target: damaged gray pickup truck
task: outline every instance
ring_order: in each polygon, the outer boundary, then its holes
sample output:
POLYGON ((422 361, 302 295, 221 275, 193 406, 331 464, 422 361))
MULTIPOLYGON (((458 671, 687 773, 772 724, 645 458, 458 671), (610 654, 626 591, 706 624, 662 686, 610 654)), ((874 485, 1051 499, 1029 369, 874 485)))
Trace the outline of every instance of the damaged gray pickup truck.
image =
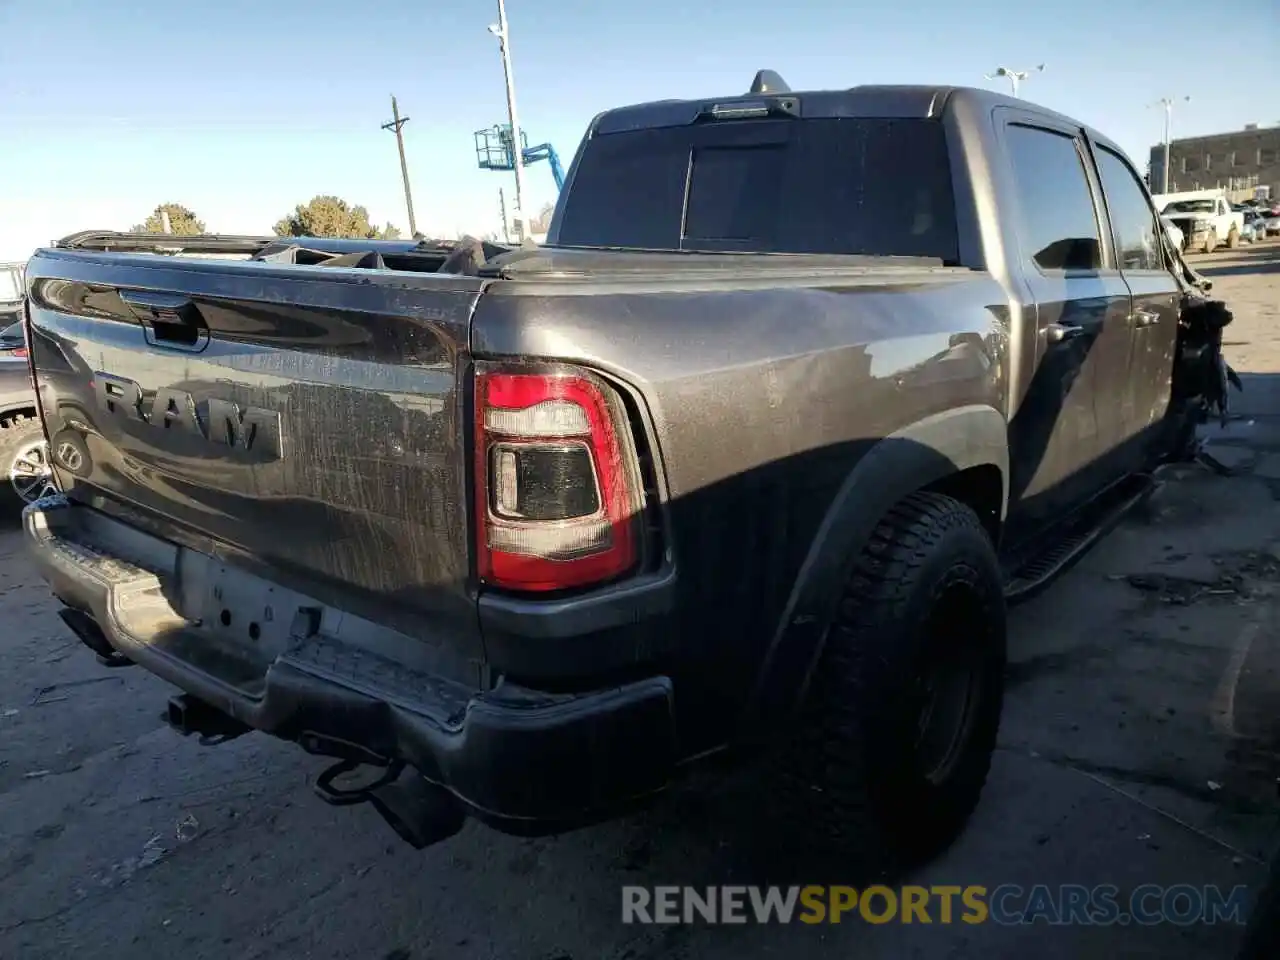
POLYGON ((1168 245, 1143 181, 1115 143, 1077 122, 1025 102, 974 89, 874 86, 794 93, 765 71, 746 95, 621 107, 596 116, 577 151, 544 247, 452 253, 409 243, 296 239, 245 245, 246 262, 160 256, 91 236, 38 252, 28 265, 31 362, 61 493, 25 508, 25 537, 71 628, 110 666, 137 664, 179 687, 168 720, 211 741, 262 730, 336 761, 315 783, 329 803, 370 802, 417 847, 451 836, 468 815, 515 834, 554 833, 618 814, 659 793, 699 760, 760 761, 790 846, 901 859, 932 856, 960 832, 981 795, 1001 719, 1007 604, 1045 585, 1151 489, 1156 466, 1191 454, 1195 422, 1226 401, 1220 329, 1231 318, 1168 245))

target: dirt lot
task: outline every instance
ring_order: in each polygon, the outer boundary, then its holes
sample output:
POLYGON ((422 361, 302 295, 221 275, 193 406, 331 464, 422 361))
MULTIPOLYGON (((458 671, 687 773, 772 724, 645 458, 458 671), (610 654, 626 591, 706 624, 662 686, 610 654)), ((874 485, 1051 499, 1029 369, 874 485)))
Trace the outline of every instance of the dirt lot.
MULTIPOLYGON (((738 868, 730 818, 713 802, 685 792, 640 817, 554 839, 528 841, 502 837, 474 825, 446 844, 419 854, 400 844, 370 809, 329 809, 311 797, 307 782, 323 764, 260 736, 205 749, 168 731, 158 717, 170 690, 138 670, 104 671, 61 625, 11 526, 0 532, 0 642, 6 653, 0 693, 0 957, 477 958, 561 960, 830 955, 844 958, 1086 956, 1229 958, 1239 931, 1231 926, 1012 927, 995 925, 768 927, 639 927, 620 924, 621 884, 734 883, 738 868)), ((1142 515, 1131 518, 1053 589, 1015 612, 1009 699, 1001 746, 983 804, 964 839, 910 882, 926 884, 1216 884, 1251 884, 1277 835, 1277 752, 1280 747, 1280 600, 1280 242, 1198 259, 1236 312, 1227 352, 1248 380, 1237 423, 1214 433, 1217 456, 1235 475, 1179 468, 1142 515)))

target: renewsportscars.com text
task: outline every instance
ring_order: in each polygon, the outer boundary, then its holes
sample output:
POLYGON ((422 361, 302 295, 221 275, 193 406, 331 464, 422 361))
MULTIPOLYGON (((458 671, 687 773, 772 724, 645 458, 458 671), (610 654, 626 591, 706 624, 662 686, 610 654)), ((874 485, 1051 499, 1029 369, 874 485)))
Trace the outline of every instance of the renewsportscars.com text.
POLYGON ((1125 892, 1115 885, 1036 885, 1029 887, 1007 884, 994 887, 949 885, 888 887, 876 885, 863 888, 815 885, 782 887, 732 886, 692 887, 670 886, 623 886, 622 891, 622 920, 628 924, 763 924, 863 922, 873 924, 972 924, 1125 925, 1246 923, 1251 901, 1247 887, 1239 885, 1227 890, 1211 885, 1142 885, 1125 892))

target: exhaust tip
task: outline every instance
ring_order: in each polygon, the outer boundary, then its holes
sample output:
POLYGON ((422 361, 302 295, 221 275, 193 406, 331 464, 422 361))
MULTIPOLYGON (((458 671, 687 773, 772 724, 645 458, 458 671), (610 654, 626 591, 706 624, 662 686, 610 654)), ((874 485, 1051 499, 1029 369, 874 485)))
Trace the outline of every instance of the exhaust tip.
POLYGON ((459 801, 447 790, 411 771, 399 780, 370 790, 369 801, 400 838, 416 849, 421 850, 446 840, 460 832, 465 825, 466 815, 459 801))
POLYGON ((461 802, 445 788, 429 781, 411 769, 406 774, 404 761, 396 760, 377 765, 378 771, 372 780, 351 786, 342 786, 337 782, 362 767, 375 766, 344 758, 323 771, 313 784, 313 789, 322 800, 333 806, 350 806, 369 802, 401 839, 416 849, 421 850, 452 837, 465 826, 466 812, 461 802))
POLYGON ((132 665, 132 661, 111 646, 95 619, 83 611, 64 606, 59 612, 60 618, 83 644, 97 655, 100 662, 107 666, 112 667, 132 665))

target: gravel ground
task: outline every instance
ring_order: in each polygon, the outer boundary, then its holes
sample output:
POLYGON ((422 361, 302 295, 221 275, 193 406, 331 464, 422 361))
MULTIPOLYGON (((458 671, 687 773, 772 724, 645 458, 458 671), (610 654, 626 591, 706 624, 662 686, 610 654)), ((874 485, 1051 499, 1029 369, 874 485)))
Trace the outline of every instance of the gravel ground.
MULTIPOLYGON (((0 957, 331 958, 561 960, 828 955, 844 958, 1082 956, 1229 958, 1240 930, 1231 925, 1017 927, 982 924, 700 927, 627 926, 619 922, 622 884, 732 883, 739 874, 732 810, 721 797, 683 790, 646 814, 553 839, 515 840, 471 824, 458 837, 420 854, 402 845, 369 808, 330 809, 313 798, 307 784, 323 764, 286 745, 253 735, 210 749, 172 734, 159 719, 169 688, 138 670, 103 670, 62 625, 11 524, 0 532, 0 641, 7 655, 0 685, 0 957)), ((1280 655, 1276 629, 1280 570, 1280 242, 1197 259, 1236 312, 1227 352, 1248 383, 1229 429, 1212 431, 1214 454, 1233 474, 1179 467, 1143 512, 1131 518, 1050 591, 1014 612, 1008 710, 991 781, 971 828, 950 852, 909 880, 917 884, 1001 884, 1252 884, 1276 836, 1276 779, 1280 732, 1280 655)))

